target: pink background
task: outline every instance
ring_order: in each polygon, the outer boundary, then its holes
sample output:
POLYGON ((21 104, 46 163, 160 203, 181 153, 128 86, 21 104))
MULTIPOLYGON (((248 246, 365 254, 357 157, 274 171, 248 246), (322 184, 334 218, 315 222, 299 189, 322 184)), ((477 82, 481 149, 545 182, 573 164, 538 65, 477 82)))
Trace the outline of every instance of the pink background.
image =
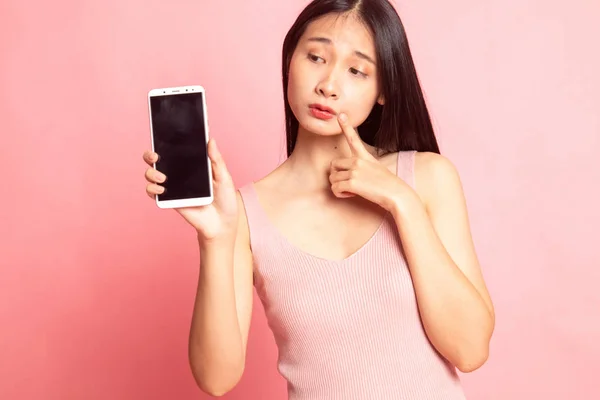
MULTIPOLYGON (((189 371, 186 345, 198 269, 198 256, 194 233, 174 212, 159 210, 144 192, 142 153, 149 145, 146 92, 153 87, 202 83, 207 89, 212 132, 218 139, 237 185, 262 177, 285 157, 279 57, 283 36, 306 1, 187 1, 129 0, 30 2, 7 0, 0 4, 1 205, 0 210, 0 399, 34 399, 202 399, 189 371)), ((599 399, 600 277, 599 228, 600 136, 600 61, 598 49, 600 4, 591 0, 565 1, 480 0, 442 1, 401 1, 399 5, 445 153, 460 169, 468 197, 475 241, 497 311, 497 325, 488 364, 462 379, 470 399, 599 399)), ((250 336, 247 368, 242 382, 226 399, 285 399, 285 385, 276 372, 276 350, 261 307, 257 302, 250 336)))

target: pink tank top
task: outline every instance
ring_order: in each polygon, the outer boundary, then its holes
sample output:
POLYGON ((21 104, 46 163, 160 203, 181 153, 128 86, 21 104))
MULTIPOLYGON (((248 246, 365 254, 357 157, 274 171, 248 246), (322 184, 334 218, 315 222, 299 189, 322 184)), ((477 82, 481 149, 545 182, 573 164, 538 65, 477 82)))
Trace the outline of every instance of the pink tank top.
MULTIPOLYGON (((253 254, 255 287, 264 307, 269 325, 274 335, 279 353, 278 370, 288 383, 289 400, 344 399, 376 400, 446 400, 465 399, 456 369, 436 351, 429 341, 421 322, 411 277, 402 250, 394 219, 389 213, 377 231, 368 242, 352 255, 341 261, 326 260, 306 253, 288 242, 270 222, 260 204, 252 183, 240 188, 248 220, 251 246, 253 254)), ((397 170, 398 176, 414 187, 413 167, 415 151, 399 152, 397 170)))

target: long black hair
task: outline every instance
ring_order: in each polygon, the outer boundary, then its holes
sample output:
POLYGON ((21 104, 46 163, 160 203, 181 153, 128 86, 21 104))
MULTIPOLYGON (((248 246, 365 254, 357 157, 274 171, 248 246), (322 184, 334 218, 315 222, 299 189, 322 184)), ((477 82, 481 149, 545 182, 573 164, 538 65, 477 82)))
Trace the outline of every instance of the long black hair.
POLYGON ((286 126, 287 153, 289 157, 294 149, 298 134, 299 123, 292 111, 288 99, 288 83, 290 63, 298 42, 308 26, 312 21, 327 14, 338 14, 354 12, 372 33, 374 39, 377 58, 379 89, 385 101, 385 105, 375 104, 369 116, 357 129, 362 140, 386 153, 407 150, 413 150, 440 153, 428 110, 414 64, 404 27, 394 7, 386 0, 313 0, 300 14, 285 37, 282 54, 282 68, 286 126))

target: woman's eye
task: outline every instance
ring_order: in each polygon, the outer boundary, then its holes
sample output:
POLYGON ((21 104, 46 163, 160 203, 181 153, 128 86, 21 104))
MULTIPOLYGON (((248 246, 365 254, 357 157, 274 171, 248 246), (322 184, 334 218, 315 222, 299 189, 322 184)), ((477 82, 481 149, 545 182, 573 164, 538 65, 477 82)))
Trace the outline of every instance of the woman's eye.
POLYGON ((311 61, 316 62, 325 61, 322 58, 313 54, 309 54, 308 57, 311 61))
POLYGON ((366 76, 366 74, 354 68, 350 68, 351 75, 352 74, 358 76, 366 76))

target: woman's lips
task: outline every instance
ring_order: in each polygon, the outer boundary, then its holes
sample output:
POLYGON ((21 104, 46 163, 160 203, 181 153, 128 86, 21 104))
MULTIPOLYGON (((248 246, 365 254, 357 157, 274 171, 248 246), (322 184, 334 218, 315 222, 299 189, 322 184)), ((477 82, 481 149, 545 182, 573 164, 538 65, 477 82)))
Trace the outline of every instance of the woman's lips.
POLYGON ((331 108, 321 105, 317 104, 313 104, 309 106, 311 113, 314 117, 323 120, 329 120, 335 117, 335 113, 331 108))

